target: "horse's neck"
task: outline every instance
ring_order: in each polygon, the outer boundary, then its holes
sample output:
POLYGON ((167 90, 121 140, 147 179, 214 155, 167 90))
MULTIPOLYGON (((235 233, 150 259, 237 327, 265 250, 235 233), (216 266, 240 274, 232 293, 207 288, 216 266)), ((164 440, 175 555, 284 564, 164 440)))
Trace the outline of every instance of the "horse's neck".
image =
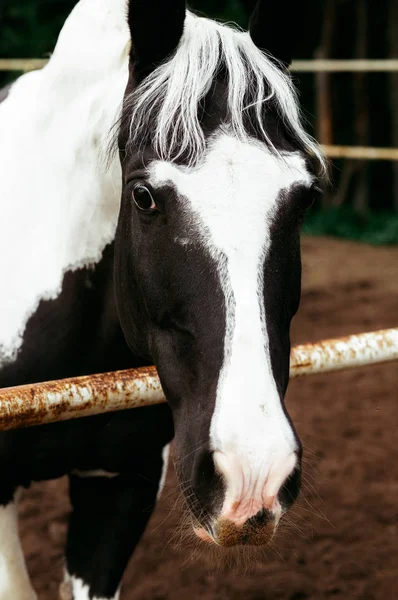
POLYGON ((44 70, 23 76, 13 87, 9 96, 0 106, 0 275, 7 294, 3 294, 0 315, 0 369, 2 357, 13 354, 21 344, 21 338, 28 319, 35 311, 40 300, 59 296, 65 272, 98 262, 106 245, 114 239, 121 192, 121 174, 117 156, 107 164, 106 152, 112 127, 117 119, 127 80, 129 39, 124 10, 125 0, 81 0, 66 23, 51 61, 44 70))

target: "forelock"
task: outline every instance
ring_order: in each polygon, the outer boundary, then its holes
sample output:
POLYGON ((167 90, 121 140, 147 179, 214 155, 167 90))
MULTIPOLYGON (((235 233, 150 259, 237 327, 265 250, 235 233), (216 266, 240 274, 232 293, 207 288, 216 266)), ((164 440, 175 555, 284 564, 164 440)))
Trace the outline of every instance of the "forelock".
POLYGON ((303 128, 296 92, 289 75, 254 45, 248 33, 241 31, 235 27, 197 16, 187 11, 184 33, 175 54, 152 72, 126 99, 124 107, 124 119, 128 121, 129 137, 126 151, 137 151, 150 144, 159 159, 173 162, 183 158, 190 165, 197 163, 203 156, 206 146, 206 138, 200 120, 200 110, 207 95, 221 72, 227 83, 227 102, 228 128, 239 140, 246 141, 249 136, 249 129, 256 130, 258 137, 268 145, 273 151, 277 151, 264 125, 264 110, 271 106, 283 122, 288 133, 300 149, 314 161, 318 174, 325 175, 327 170, 326 161, 318 144, 303 128))

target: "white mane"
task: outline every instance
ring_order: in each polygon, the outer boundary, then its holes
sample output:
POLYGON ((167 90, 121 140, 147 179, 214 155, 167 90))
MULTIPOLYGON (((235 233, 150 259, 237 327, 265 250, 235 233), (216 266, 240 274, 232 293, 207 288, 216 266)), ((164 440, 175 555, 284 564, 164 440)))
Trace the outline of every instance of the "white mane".
POLYGON ((125 107, 130 111, 130 146, 139 147, 149 138, 160 159, 171 161, 187 154, 191 163, 197 162, 205 148, 205 137, 199 121, 198 109, 222 67, 225 71, 228 82, 228 107, 229 117, 228 126, 240 140, 248 139, 244 125, 244 115, 250 109, 255 121, 254 125, 266 142, 272 147, 272 143, 263 125, 263 104, 272 100, 287 129, 304 151, 315 158, 322 174, 326 172, 326 162, 316 141, 306 133, 302 125, 296 92, 289 76, 276 66, 252 41, 248 33, 206 18, 198 17, 187 11, 184 33, 178 48, 173 57, 153 71, 131 95, 125 107))

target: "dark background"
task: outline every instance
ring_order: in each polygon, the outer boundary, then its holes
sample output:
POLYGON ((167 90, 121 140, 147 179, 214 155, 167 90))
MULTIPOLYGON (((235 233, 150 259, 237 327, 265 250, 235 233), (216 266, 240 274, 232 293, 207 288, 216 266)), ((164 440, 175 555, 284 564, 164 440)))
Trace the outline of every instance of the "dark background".
MULTIPOLYGON (((326 76, 307 73, 294 73, 300 93, 304 113, 315 135, 322 143, 344 145, 398 147, 398 74, 378 73, 334 73, 326 76), (322 116, 319 107, 319 98, 323 98, 324 106, 322 116)), ((398 243, 398 162, 380 161, 335 160, 332 167, 333 186, 327 190, 322 206, 318 206, 309 214, 306 230, 316 233, 330 233, 376 243, 398 243)), ((297 49, 294 58, 398 58, 398 0, 305 0, 302 4, 302 18, 299 24, 297 49)), ((72 0, 0 0, 0 58, 42 58, 49 57, 65 18, 77 2, 72 0)), ((255 0, 194 0, 189 4, 193 9, 223 20, 233 20, 245 28, 255 0)), ((4 83, 17 75, 0 73, 0 83, 4 83)))

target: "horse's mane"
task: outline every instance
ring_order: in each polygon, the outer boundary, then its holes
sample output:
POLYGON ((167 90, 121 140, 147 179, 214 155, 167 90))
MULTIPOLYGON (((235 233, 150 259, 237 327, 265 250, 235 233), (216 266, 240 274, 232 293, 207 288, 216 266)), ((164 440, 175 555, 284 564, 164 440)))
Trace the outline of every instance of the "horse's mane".
POLYGON ((239 30, 235 27, 197 16, 187 10, 184 34, 175 54, 150 74, 126 100, 125 114, 130 120, 130 145, 135 148, 150 141, 159 158, 170 161, 187 155, 190 164, 196 163, 202 155, 206 145, 205 136, 200 123, 199 110, 217 75, 222 71, 228 83, 228 126, 239 139, 248 139, 247 118, 263 140, 275 151, 272 142, 264 127, 264 107, 272 105, 282 120, 289 134, 303 151, 314 159, 321 175, 326 173, 326 161, 318 144, 303 128, 297 95, 290 76, 254 45, 248 33, 239 30))

